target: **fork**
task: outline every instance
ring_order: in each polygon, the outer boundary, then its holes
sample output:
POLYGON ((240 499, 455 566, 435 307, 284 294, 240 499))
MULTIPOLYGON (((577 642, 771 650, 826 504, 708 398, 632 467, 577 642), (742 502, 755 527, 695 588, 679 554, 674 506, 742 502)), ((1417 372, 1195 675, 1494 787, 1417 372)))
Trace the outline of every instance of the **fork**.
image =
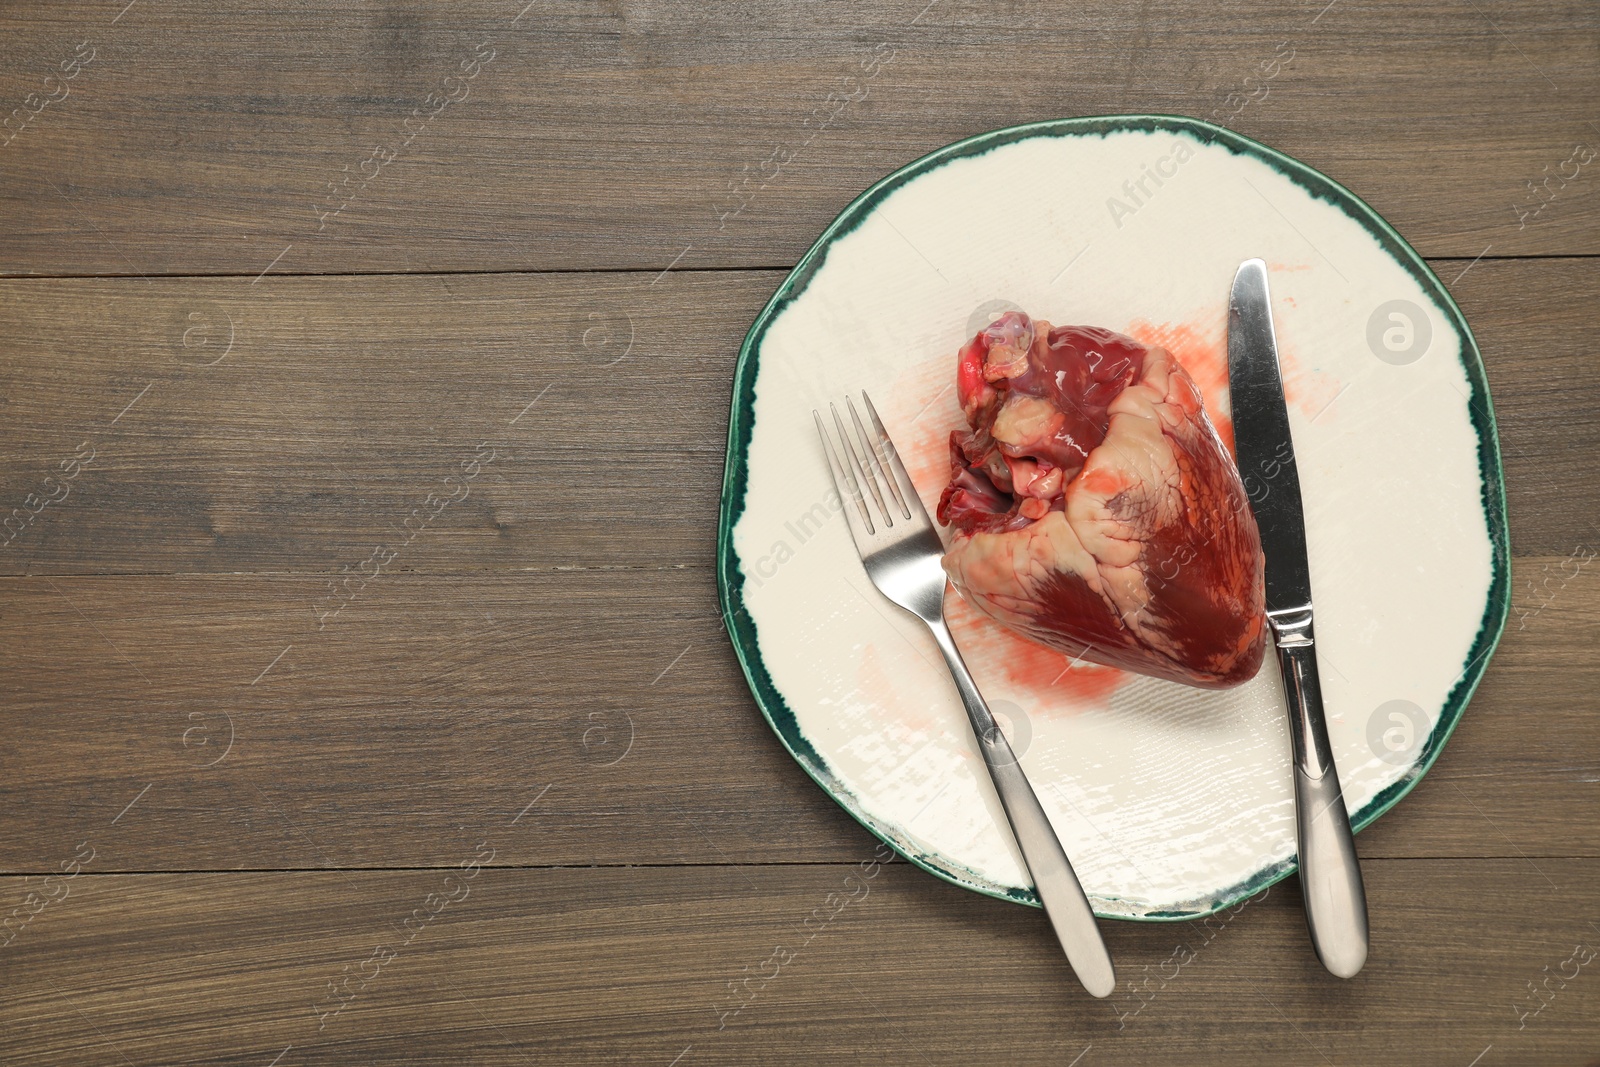
POLYGON ((869 434, 851 398, 845 399, 857 437, 850 436, 836 406, 829 405, 842 447, 837 453, 819 412, 813 412, 848 523, 869 579, 889 600, 918 617, 929 628, 943 654, 967 712, 977 741, 1040 901, 1071 966, 1085 989, 1094 997, 1108 997, 1116 987, 1115 972, 1084 891, 1049 820, 967 668, 944 619, 945 572, 942 567, 943 546, 867 393, 861 392, 874 432, 869 434))

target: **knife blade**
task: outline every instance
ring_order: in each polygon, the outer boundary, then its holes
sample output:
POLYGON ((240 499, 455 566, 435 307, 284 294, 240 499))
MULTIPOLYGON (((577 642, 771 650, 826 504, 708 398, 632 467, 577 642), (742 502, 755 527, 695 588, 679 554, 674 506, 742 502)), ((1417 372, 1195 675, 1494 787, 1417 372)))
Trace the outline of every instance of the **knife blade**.
POLYGON ((1244 262, 1235 276, 1230 302, 1228 331, 1229 385, 1237 460, 1259 526, 1265 560, 1267 610, 1308 607, 1311 597, 1301 493, 1280 370, 1265 264, 1259 259, 1244 262))
POLYGON ((1255 258, 1240 264, 1229 300, 1228 353, 1230 400, 1238 465, 1260 533, 1265 562, 1266 606, 1291 721, 1298 856, 1308 929, 1318 958, 1331 973, 1349 979, 1361 969, 1368 953, 1368 926, 1365 894, 1339 778, 1327 736, 1316 658, 1313 604, 1300 483, 1282 382, 1265 262, 1255 258))

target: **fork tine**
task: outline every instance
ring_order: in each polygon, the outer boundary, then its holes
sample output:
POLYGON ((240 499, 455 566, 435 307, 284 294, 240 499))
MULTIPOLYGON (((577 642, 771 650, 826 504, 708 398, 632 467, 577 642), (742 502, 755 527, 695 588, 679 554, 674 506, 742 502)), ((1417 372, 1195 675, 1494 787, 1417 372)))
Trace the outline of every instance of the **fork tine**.
MULTIPOLYGON (((889 473, 881 438, 868 432, 864 426, 852 399, 847 397, 847 403, 858 437, 863 442, 875 476, 884 482, 895 503, 899 506, 903 519, 907 520, 911 519, 911 513, 894 478, 889 473)), ((863 390, 862 396, 866 399, 866 394, 863 390)))
POLYGON ((882 457, 887 460, 887 467, 891 479, 904 489, 904 496, 900 498, 901 505, 909 507, 908 517, 920 517, 922 521, 932 523, 890 437, 887 432, 868 394, 863 390, 862 396, 882 448, 882 457))
POLYGON ((861 549, 864 539, 871 537, 875 532, 866 503, 855 483, 841 463, 819 413, 814 409, 812 413, 827 456, 830 471, 836 490, 842 498, 853 500, 860 514, 852 513, 849 503, 845 503, 842 508, 854 538, 861 549))
MULTIPOLYGON (((863 461, 857 451, 856 443, 848 432, 835 406, 830 403, 830 409, 840 436, 854 466, 854 472, 869 489, 877 505, 884 525, 893 527, 892 515, 884 502, 882 492, 872 471, 863 461)), ((864 441, 861 449, 866 450, 864 441)))

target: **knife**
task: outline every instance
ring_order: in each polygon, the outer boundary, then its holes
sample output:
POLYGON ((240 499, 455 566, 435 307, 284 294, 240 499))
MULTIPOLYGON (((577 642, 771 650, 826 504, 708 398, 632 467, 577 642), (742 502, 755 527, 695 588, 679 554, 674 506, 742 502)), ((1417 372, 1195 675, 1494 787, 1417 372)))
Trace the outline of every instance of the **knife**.
POLYGON ((1279 364, 1265 262, 1252 258, 1239 266, 1230 295, 1228 325, 1229 384, 1237 460, 1258 526, 1264 553, 1267 618, 1273 636, 1290 717, 1299 871, 1308 928, 1317 956, 1328 971, 1341 978, 1353 977, 1363 966, 1368 953, 1368 924, 1364 889, 1342 791, 1326 731, 1317 667, 1312 603, 1301 494, 1279 364))

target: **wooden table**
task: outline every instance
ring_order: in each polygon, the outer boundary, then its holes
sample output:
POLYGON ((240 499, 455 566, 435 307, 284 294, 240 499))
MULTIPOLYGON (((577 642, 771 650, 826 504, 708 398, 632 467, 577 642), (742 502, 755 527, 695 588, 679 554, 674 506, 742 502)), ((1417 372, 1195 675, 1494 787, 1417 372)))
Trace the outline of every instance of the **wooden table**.
POLYGON ((1600 1060, 1600 720, 1597 384, 1592 338, 1600 271, 1600 140, 1600 9, 1579 0, 1053 5, 914 0, 872 8, 754 1, 713 10, 683 0, 245 5, 187 0, 9 4, 0 13, 0 194, 0 452, 9 538, 0 556, 0 903, 0 1057, 15 1063, 978 1064, 1584 1064, 1600 1060), (1109 1004, 1080 995, 1034 911, 967 894, 899 862, 801 951, 799 927, 876 844, 790 762, 755 710, 718 619, 712 555, 731 373, 742 332, 814 236, 862 187, 915 157, 967 134, 1039 118, 1136 111, 1217 117, 1343 181, 1393 222, 1451 287, 1481 341, 1502 429, 1516 567, 1512 624, 1454 740, 1420 788, 1359 839, 1373 909, 1371 963, 1348 984, 1322 973, 1307 947, 1295 883, 1207 924, 1105 924, 1124 983, 1109 1004), (874 57, 893 56, 835 124, 806 144, 800 124, 874 57), (739 1015, 729 991, 782 945, 798 953, 739 1015), (1261 82, 1262 60, 1294 58, 1261 82))

